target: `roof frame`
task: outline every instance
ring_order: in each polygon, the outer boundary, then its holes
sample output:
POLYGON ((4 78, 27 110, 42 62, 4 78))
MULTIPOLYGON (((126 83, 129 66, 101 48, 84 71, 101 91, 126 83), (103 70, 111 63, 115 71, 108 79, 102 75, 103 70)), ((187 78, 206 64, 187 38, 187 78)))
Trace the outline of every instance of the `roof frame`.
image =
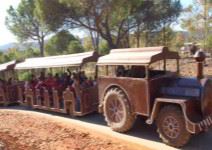
POLYGON ((158 46, 160 47, 152 47, 136 48, 118 49, 112 49, 109 54, 104 56, 100 57, 97 63, 97 65, 142 65, 147 66, 157 61, 167 59, 178 59, 180 58, 177 52, 169 51, 168 47, 162 46, 158 46))

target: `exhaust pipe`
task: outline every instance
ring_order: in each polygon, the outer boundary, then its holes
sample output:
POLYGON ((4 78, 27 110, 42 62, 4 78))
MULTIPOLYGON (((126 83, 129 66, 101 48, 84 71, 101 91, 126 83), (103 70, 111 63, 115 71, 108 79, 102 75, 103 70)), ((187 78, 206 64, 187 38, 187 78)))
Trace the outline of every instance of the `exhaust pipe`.
POLYGON ((197 77, 198 79, 202 79, 204 77, 203 73, 203 69, 204 63, 206 56, 204 52, 202 50, 198 50, 193 57, 194 57, 197 62, 197 77))

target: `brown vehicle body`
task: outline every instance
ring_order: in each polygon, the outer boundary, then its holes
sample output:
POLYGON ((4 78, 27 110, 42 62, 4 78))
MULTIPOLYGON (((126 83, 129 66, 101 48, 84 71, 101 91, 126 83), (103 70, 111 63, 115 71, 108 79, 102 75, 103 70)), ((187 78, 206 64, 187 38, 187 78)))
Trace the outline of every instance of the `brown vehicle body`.
MULTIPOLYGON (((19 96, 18 98, 20 103, 26 105, 30 106, 35 109, 39 109, 56 112, 64 113, 69 114, 73 116, 83 116, 93 112, 98 111, 98 93, 97 86, 95 85, 91 87, 80 89, 80 111, 76 110, 76 105, 77 101, 72 91, 68 88, 64 90, 51 88, 53 89, 40 88, 42 89, 28 89, 24 90, 23 84, 18 86, 19 96)), ((66 66, 69 67, 73 67, 79 70, 86 64, 90 62, 96 62, 99 56, 96 52, 87 52, 85 53, 74 54, 69 55, 55 56, 40 58, 35 58, 29 59, 24 62, 17 65, 15 69, 22 70, 28 69, 47 68, 54 68, 66 66), (37 64, 38 61, 43 62, 48 62, 45 64, 37 64), (31 66, 35 62, 36 64, 31 66), (63 61, 68 60, 70 61, 63 61)))
POLYGON ((17 88, 18 84, 17 83, 13 84, 12 83, 8 84, 9 79, 12 78, 11 82, 14 82, 15 77, 14 79, 14 68, 17 63, 21 61, 11 61, 0 65, 0 76, 2 81, 0 81, 0 104, 4 105, 8 105, 13 104, 18 102, 17 99, 17 95, 18 93, 17 88))
MULTIPOLYGON (((110 88, 117 87, 121 89, 126 93, 130 103, 131 111, 137 115, 140 115, 148 117, 147 123, 152 124, 154 120, 157 116, 162 105, 167 104, 172 104, 179 105, 183 112, 184 116, 186 120, 186 127, 189 132, 193 134, 196 134, 204 130, 207 130, 212 124, 212 116, 210 115, 205 117, 205 119, 200 122, 195 122, 195 115, 202 115, 201 108, 201 103, 200 101, 178 98, 166 98, 166 96, 160 94, 160 87, 163 87, 163 83, 165 86, 168 81, 167 77, 163 77, 150 80, 144 79, 133 79, 122 77, 117 78, 115 77, 99 77, 99 93, 101 102, 100 103, 100 112, 103 112, 102 104, 106 93, 110 88)), ((209 109, 208 105, 205 109, 209 109)), ((211 112, 211 108, 209 111, 211 112)), ((210 105, 211 107, 211 102, 210 105)))
MULTIPOLYGON (((212 123, 212 95, 209 91, 212 87, 212 83, 210 79, 205 79, 199 78, 195 80, 202 89, 199 99, 192 95, 195 95, 197 90, 193 87, 181 87, 184 91, 175 96, 162 92, 162 89, 167 86, 173 86, 172 90, 179 89, 176 85, 170 85, 174 80, 178 81, 179 75, 178 76, 179 68, 179 55, 175 52, 170 52, 167 47, 152 47, 148 48, 118 49, 112 50, 108 55, 101 57, 98 62, 99 67, 106 66, 106 70, 110 66, 115 66, 117 71, 117 66, 141 66, 145 67, 145 72, 146 76, 142 78, 136 78, 128 76, 116 76, 106 75, 98 77, 99 95, 100 102, 99 107, 99 111, 103 113, 109 126, 115 131, 124 132, 130 129, 132 126, 130 122, 135 119, 128 119, 131 120, 127 122, 127 118, 122 120, 116 118, 121 118, 128 115, 135 118, 138 114, 146 117, 146 124, 152 124, 156 120, 158 125, 163 124, 159 121, 164 111, 165 113, 170 113, 173 118, 172 114, 176 109, 177 116, 182 120, 181 124, 183 129, 176 129, 179 133, 181 131, 189 133, 185 135, 182 134, 182 137, 173 135, 172 138, 167 138, 168 136, 162 133, 163 127, 159 127, 159 133, 165 143, 177 147, 181 147, 187 143, 191 134, 197 134, 211 127, 212 123), (176 59, 177 71, 172 73, 166 71, 166 61, 169 59, 176 59), (156 70, 150 70, 150 64, 161 60, 164 62, 164 73, 162 74, 156 70), (116 101, 117 98, 119 102, 116 108, 112 101, 116 101), (125 104, 126 109, 121 102, 122 100, 127 101, 125 104), (113 110, 114 114, 113 118, 110 117, 112 113, 108 110, 113 110), (124 109, 126 111, 126 115, 122 113, 124 109), (173 112, 168 110, 173 107, 173 112), (178 116, 181 112, 182 116, 178 116), (188 96, 189 93, 192 96, 188 96), (109 101, 107 105, 107 100, 109 101)), ((172 134, 172 130, 174 127, 174 123, 169 123, 170 129, 170 134, 172 134)), ((173 133, 174 134, 178 135, 178 133, 173 133)))

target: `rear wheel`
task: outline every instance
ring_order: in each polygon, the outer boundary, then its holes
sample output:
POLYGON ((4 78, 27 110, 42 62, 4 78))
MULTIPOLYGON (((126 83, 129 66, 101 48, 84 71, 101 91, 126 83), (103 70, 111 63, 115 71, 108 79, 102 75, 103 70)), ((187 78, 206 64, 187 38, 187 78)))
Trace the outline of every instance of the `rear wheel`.
POLYGON ((133 125, 135 121, 135 117, 132 113, 130 109, 130 106, 126 95, 123 91, 118 88, 111 88, 106 94, 104 100, 104 108, 103 106, 104 112, 104 116, 107 123, 112 129, 113 130, 119 132, 125 132, 132 128, 133 125))
POLYGON ((171 106, 166 106, 161 110, 157 119, 157 124, 158 130, 157 130, 160 136, 160 137, 163 141, 165 143, 172 146, 177 147, 181 147, 187 143, 188 143, 189 139, 190 139, 191 135, 186 129, 185 120, 183 115, 181 109, 176 106, 169 105, 171 106))

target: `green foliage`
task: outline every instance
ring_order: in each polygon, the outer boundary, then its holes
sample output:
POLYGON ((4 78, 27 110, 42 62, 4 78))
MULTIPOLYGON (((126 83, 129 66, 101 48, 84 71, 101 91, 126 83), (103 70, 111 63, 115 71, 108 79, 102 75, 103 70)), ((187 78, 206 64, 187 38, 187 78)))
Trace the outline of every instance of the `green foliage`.
POLYGON ((84 37, 83 40, 83 46, 86 52, 87 51, 94 49, 93 48, 92 44, 92 40, 90 36, 86 36, 88 37, 84 37))
POLYGON ((148 1, 144 0, 104 0, 43 0, 38 0, 37 4, 39 9, 39 14, 43 21, 44 22, 49 25, 52 30, 56 30, 62 28, 82 28, 91 32, 97 32, 107 43, 110 48, 125 47, 129 47, 129 33, 139 28, 138 32, 146 30, 155 30, 159 28, 165 24, 165 25, 169 24, 177 19, 181 10, 181 6, 179 0, 148 1))
POLYGON ((212 16, 211 9, 212 11, 212 5, 211 0, 201 0, 199 1, 194 1, 192 5, 188 6, 184 11, 184 16, 181 21, 182 22, 181 24, 182 28, 187 30, 189 33, 189 40, 192 42, 202 42, 202 46, 205 40, 206 42, 207 39, 207 37, 210 33, 212 28, 210 24, 211 24, 211 19, 210 19, 212 16))
POLYGON ((3 52, 0 52, 0 63, 3 63, 4 61, 4 56, 3 52))
POLYGON ((173 38, 173 42, 175 45, 174 46, 178 49, 179 49, 183 46, 184 46, 185 41, 186 41, 184 36, 183 33, 179 32, 177 33, 176 34, 176 35, 174 39, 173 38))
POLYGON ((52 37, 45 46, 46 51, 48 55, 54 55, 65 54, 69 53, 80 52, 84 51, 84 50, 81 44, 78 39, 73 36, 70 32, 63 30, 62 30, 52 37), (76 48, 75 50, 73 49, 76 48))
POLYGON ((22 56, 25 58, 38 57, 40 54, 39 49, 31 48, 29 48, 23 51, 22 52, 22 56))
POLYGON ((65 20, 66 15, 63 14, 67 14, 71 12, 66 6, 66 5, 59 3, 59 0, 36 0, 36 8, 35 13, 36 11, 36 16, 38 16, 38 17, 44 24, 48 23, 47 26, 53 31, 57 31, 63 24, 64 18, 65 20))
POLYGON ((1 51, 0 54, 0 63, 3 63, 14 60, 24 60, 25 58, 38 57, 40 54, 39 50, 37 49, 30 48, 25 50, 20 50, 16 48, 11 48, 9 49, 7 50, 9 51, 2 53, 1 51))
POLYGON ((40 50, 42 56, 44 54, 44 50, 43 48, 44 44, 44 40, 45 36, 49 34, 49 30, 46 27, 36 15, 35 10, 36 6, 35 5, 35 0, 21 0, 21 1, 17 9, 14 9, 11 5, 10 7, 7 11, 8 15, 6 18, 6 24, 9 30, 16 36, 17 36, 20 41, 37 40, 40 46, 40 50))
POLYGON ((19 49, 13 48, 9 48, 11 49, 7 49, 9 50, 3 54, 3 62, 6 62, 14 60, 21 59, 22 56, 18 50, 19 49))
POLYGON ((59 32, 51 38, 45 46, 46 51, 48 55, 54 55, 66 53, 68 52, 68 48, 70 41, 77 40, 74 36, 67 31, 63 30, 59 32))
POLYGON ((72 54, 73 53, 79 53, 84 52, 84 49, 79 41, 75 40, 72 41, 71 40, 68 46, 68 53, 72 54))
POLYGON ((212 35, 210 35, 207 37, 206 43, 206 47, 212 54, 212 35))
POLYGON ((20 81, 29 81, 31 76, 31 74, 27 71, 20 71, 22 72, 18 72, 18 77, 20 81))
POLYGON ((99 45, 99 53, 103 55, 106 54, 108 54, 110 49, 106 41, 105 40, 101 40, 101 41, 99 45))

